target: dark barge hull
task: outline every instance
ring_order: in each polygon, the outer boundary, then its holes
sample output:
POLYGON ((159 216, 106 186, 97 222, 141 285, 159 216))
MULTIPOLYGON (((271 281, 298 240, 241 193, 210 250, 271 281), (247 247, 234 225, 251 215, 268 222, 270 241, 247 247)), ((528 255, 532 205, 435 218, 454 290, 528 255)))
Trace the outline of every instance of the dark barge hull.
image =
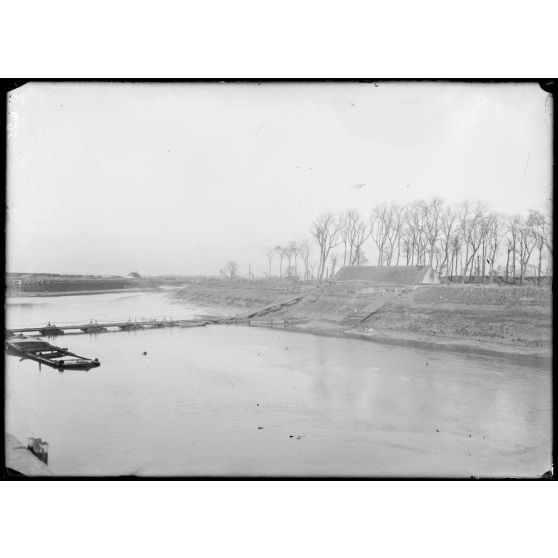
POLYGON ((54 327, 50 326, 46 326, 48 327, 39 330, 39 334, 46 336, 51 336, 51 337, 65 334, 64 330, 54 327))
POLYGON ((32 360, 60 370, 67 369, 75 369, 86 370, 100 366, 100 362, 96 359, 90 359, 75 354, 71 352, 66 348, 57 347, 44 341, 27 338, 13 338, 6 341, 6 349, 8 353, 26 359, 32 360))

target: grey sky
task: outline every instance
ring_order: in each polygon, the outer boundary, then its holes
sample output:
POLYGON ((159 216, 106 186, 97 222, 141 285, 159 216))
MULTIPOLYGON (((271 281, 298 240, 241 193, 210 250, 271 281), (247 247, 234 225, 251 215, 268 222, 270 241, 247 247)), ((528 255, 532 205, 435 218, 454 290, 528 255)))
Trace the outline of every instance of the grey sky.
POLYGON ((403 202, 438 195, 453 203, 469 197, 482 200, 498 211, 513 213, 543 207, 550 195, 552 179, 551 104, 537 84, 507 84, 381 83, 377 85, 352 83, 270 84, 186 84, 30 83, 10 94, 8 106, 8 270, 13 271, 68 273, 125 274, 134 269, 144 274, 217 274, 228 258, 237 260, 245 276, 250 261, 257 276, 266 269, 265 248, 308 236, 311 220, 323 211, 355 207, 367 216, 374 204, 394 200, 403 202))

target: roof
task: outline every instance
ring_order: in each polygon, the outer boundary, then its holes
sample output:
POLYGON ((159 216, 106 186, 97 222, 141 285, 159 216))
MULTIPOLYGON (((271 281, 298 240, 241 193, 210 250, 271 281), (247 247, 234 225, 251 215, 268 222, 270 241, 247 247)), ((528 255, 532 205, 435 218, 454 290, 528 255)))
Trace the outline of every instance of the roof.
POLYGON ((435 283, 439 282, 438 276, 431 266, 387 266, 383 267, 373 266, 345 266, 340 269, 334 277, 334 281, 365 281, 374 283, 403 284, 408 285, 426 283, 435 283))

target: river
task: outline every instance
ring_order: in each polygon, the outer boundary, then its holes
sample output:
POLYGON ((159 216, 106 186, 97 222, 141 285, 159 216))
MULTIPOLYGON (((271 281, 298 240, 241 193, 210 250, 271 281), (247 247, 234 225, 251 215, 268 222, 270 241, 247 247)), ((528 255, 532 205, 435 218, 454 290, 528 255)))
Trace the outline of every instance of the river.
MULTIPOLYGON (((6 355, 6 430, 24 441, 29 435, 49 441, 49 466, 56 475, 165 475, 336 476, 537 477, 551 468, 551 367, 524 366, 509 359, 390 346, 360 340, 323 337, 277 329, 217 325, 198 328, 175 328, 63 336, 63 345, 78 354, 101 360, 101 367, 87 371, 60 371, 6 355)), ((212 311, 175 302, 167 292, 124 292, 88 295, 14 298, 7 300, 7 322, 10 327, 42 324, 161 316, 183 318, 212 311)))

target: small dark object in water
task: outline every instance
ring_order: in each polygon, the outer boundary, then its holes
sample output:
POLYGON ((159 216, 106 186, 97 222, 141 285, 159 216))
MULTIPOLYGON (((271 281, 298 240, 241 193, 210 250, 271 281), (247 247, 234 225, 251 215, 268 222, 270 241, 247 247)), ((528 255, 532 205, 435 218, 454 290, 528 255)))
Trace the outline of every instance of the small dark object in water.
POLYGON ((440 432, 438 431, 440 430, 436 429, 435 428, 436 432, 440 432))
POLYGON ((468 434, 469 439, 471 436, 471 434, 468 434))
POLYGON ((426 364, 428 367, 429 364, 427 360, 426 364))
POLYGON ((288 350, 288 347, 285 347, 285 350, 288 350))
POLYGON ((295 436, 293 435, 289 435, 289 438, 293 438, 295 436))
POLYGON ((147 356, 147 352, 145 350, 142 354, 145 356, 146 354, 147 356))
POLYGON ((259 406, 259 403, 257 403, 257 406, 259 406))
POLYGON ((263 429, 264 427, 259 426, 258 429, 263 429))

